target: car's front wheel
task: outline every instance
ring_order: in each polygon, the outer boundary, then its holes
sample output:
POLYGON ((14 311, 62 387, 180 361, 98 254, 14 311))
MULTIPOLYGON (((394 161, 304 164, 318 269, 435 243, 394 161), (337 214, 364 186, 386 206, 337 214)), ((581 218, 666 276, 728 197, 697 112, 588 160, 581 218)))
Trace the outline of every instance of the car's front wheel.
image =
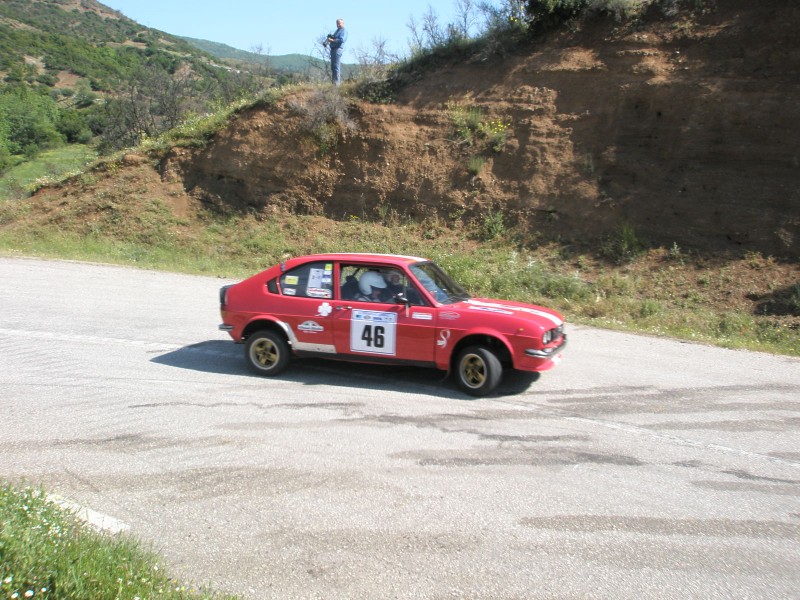
POLYGON ((290 352, 288 344, 284 337, 273 331, 261 330, 254 333, 248 337, 245 346, 245 357, 250 370, 260 375, 269 376, 277 375, 285 369, 289 362, 290 352))
POLYGON ((474 396, 484 396, 492 392, 500 382, 503 370, 501 362, 492 350, 484 346, 470 346, 460 352, 457 359, 455 375, 459 387, 467 393, 474 396))

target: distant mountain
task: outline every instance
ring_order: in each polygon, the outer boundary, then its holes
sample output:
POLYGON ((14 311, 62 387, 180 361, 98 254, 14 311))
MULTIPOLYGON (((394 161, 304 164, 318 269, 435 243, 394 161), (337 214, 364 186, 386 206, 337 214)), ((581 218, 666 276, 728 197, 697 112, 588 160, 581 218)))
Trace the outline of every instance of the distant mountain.
MULTIPOLYGON (((191 44, 197 48, 220 60, 253 64, 267 65, 269 69, 278 73, 291 73, 303 75, 308 74, 310 70, 324 70, 328 62, 314 56, 298 54, 278 55, 268 55, 245 51, 221 43, 183 36, 181 39, 191 44)), ((358 65, 343 64, 343 73, 346 77, 351 71, 356 69, 358 65)))
POLYGON ((0 72, 15 81, 26 80, 64 87, 58 81, 60 72, 66 81, 72 81, 75 76, 84 80, 96 91, 113 92, 129 80, 131 74, 143 66, 171 73, 187 66, 202 80, 224 78, 227 71, 215 65, 213 57, 178 37, 143 26, 94 0, 3 0, 0 4, 0 72))
POLYGON ((309 55, 295 54, 282 55, 278 56, 261 54, 241 50, 222 43, 182 36, 181 39, 208 54, 222 60, 255 64, 268 65, 270 69, 280 72, 305 73, 310 68, 325 68, 325 61, 309 55))

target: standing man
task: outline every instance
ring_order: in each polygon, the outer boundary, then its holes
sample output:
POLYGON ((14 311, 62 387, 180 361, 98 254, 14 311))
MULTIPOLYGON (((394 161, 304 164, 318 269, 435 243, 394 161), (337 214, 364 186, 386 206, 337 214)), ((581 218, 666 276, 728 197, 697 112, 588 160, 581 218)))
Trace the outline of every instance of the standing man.
POLYGON ((336 21, 337 30, 327 36, 326 42, 330 49, 331 61, 331 67, 332 81, 334 85, 339 86, 341 79, 341 59, 343 48, 347 38, 347 33, 344 27, 344 20, 340 18, 336 21))

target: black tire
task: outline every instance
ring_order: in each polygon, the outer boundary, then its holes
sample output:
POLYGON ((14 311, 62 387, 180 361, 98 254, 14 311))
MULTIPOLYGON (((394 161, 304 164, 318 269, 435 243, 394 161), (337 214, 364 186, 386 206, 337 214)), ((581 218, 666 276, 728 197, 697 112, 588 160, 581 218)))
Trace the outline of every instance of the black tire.
POLYGON ((281 334, 267 330, 261 330, 254 333, 247 338, 245 346, 245 359, 250 370, 258 375, 267 376, 275 376, 282 372, 288 366, 290 355, 289 346, 286 340, 281 334))
POLYGON ((455 365, 455 375, 458 386, 468 394, 479 397, 491 393, 498 385, 502 377, 503 368, 501 362, 492 350, 483 346, 469 346, 459 353, 455 365))

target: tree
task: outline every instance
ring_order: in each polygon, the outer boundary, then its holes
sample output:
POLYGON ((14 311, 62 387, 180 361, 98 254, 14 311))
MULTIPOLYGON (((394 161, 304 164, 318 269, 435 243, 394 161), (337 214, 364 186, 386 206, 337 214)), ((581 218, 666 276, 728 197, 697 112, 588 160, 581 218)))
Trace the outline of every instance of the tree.
POLYGON ((64 143, 64 138, 57 129, 59 110, 56 103, 46 92, 41 93, 31 90, 25 83, 7 87, 0 96, 0 121, 4 122, 4 146, 9 154, 25 154, 33 157, 39 150, 59 146, 64 143))
POLYGON ((68 143, 73 143, 86 144, 92 139, 92 133, 88 126, 85 114, 75 109, 66 109, 60 111, 59 120, 57 126, 59 132, 64 135, 68 143))
POLYGON ((477 4, 474 0, 455 0, 456 16, 456 22, 454 25, 458 30, 461 36, 467 38, 470 36, 471 32, 478 22, 478 18, 476 14, 477 4))
POLYGON ((187 73, 178 73, 172 76, 155 67, 144 67, 135 73, 128 86, 118 98, 108 101, 102 111, 104 124, 103 145, 114 148, 120 148, 137 144, 143 136, 156 137, 179 124, 190 112, 202 108, 198 102, 198 94, 191 76, 187 73))

